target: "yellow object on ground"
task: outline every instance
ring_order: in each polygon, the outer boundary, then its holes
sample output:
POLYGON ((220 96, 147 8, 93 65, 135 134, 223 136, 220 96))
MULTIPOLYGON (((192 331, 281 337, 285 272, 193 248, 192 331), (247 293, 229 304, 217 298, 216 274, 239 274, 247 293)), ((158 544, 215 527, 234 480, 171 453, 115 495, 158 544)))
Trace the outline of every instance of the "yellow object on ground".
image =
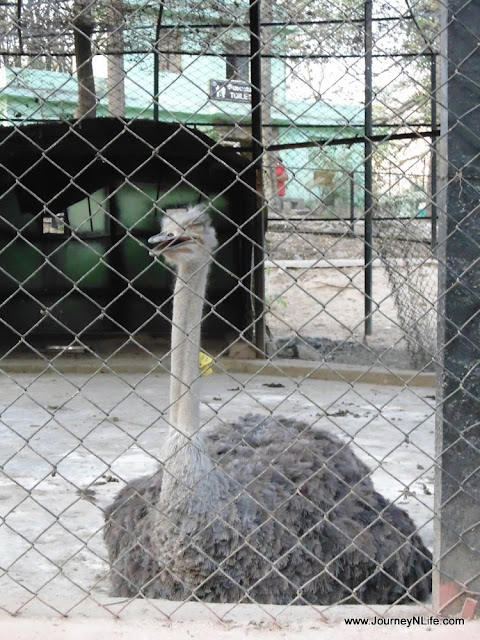
POLYGON ((206 376, 214 372, 211 366, 213 359, 205 353, 201 351, 198 358, 200 370, 202 376, 206 376))

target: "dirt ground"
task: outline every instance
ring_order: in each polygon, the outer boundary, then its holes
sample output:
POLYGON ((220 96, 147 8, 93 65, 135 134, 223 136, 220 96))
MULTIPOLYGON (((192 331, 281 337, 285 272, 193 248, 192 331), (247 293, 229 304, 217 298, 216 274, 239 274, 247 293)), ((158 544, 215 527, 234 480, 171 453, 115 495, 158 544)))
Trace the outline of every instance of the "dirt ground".
POLYGON ((363 259, 364 253, 364 247, 363 238, 359 235, 355 236, 349 235, 345 227, 339 228, 337 233, 327 234, 327 229, 316 232, 305 225, 271 223, 266 238, 269 257, 276 260, 287 259, 316 259, 323 258, 332 260, 344 258, 363 259))
POLYGON ((266 296, 269 309, 267 317, 268 329, 274 344, 270 354, 285 357, 297 357, 363 365, 382 364, 387 367, 414 368, 432 365, 432 347, 420 358, 413 358, 405 337, 403 319, 399 312, 399 300, 410 302, 411 292, 419 290, 417 296, 422 303, 427 297, 432 303, 427 315, 422 318, 423 311, 419 308, 419 337, 433 342, 428 326, 423 327, 421 323, 428 319, 430 327, 435 327, 434 308, 436 289, 436 264, 422 267, 424 273, 415 272, 416 281, 412 282, 401 264, 395 267, 401 283, 400 288, 396 283, 397 301, 393 294, 392 283, 381 260, 374 261, 372 281, 372 335, 365 336, 364 311, 365 307, 363 254, 364 244, 362 236, 353 237, 345 233, 315 233, 276 224, 267 234, 267 248, 270 261, 266 270, 266 296))

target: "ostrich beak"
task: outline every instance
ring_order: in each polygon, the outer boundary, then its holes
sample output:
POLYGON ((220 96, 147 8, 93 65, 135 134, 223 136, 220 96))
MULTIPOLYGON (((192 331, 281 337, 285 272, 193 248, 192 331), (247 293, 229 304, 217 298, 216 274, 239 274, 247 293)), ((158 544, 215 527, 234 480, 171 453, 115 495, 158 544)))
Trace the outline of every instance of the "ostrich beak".
POLYGON ((149 238, 147 243, 156 245, 149 253, 152 255, 158 255, 165 252, 171 248, 175 247, 186 242, 191 241, 191 238, 185 235, 175 235, 171 233, 163 233, 163 232, 149 238))

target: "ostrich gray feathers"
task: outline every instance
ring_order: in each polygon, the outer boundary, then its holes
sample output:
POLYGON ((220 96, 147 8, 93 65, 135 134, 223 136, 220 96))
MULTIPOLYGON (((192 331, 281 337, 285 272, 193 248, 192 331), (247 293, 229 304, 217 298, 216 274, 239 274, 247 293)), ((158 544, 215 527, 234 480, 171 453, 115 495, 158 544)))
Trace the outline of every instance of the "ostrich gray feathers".
POLYGON ((291 419, 248 415, 229 425, 216 426, 215 431, 205 436, 208 453, 215 465, 205 483, 219 482, 221 486, 214 503, 197 508, 196 500, 159 507, 162 471, 135 481, 120 492, 106 514, 105 539, 112 568, 113 595, 185 600, 190 599, 214 602, 251 602, 285 604, 330 604, 340 602, 389 603, 426 599, 430 591, 431 554, 415 531, 414 524, 406 512, 391 504, 374 489, 368 469, 342 441, 328 433, 291 419))

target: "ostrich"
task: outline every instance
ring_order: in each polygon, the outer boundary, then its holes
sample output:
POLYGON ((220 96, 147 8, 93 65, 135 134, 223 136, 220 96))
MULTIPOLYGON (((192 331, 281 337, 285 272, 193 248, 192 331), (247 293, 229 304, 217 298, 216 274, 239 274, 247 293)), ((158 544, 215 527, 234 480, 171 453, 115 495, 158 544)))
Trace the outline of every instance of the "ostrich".
POLYGON ((410 517, 375 491, 367 468, 341 440, 326 432, 289 418, 248 414, 233 424, 207 429, 200 424, 199 373, 198 358, 202 315, 209 263, 218 242, 206 208, 200 205, 164 217, 162 233, 151 238, 153 256, 162 255, 178 269, 173 301, 169 430, 166 442, 163 468, 150 477, 138 479, 122 489, 107 510, 104 536, 111 566, 112 596, 139 596, 177 600, 196 599, 213 602, 239 602, 321 604, 344 602, 385 603, 426 599, 430 590, 431 554, 421 540, 410 517))

